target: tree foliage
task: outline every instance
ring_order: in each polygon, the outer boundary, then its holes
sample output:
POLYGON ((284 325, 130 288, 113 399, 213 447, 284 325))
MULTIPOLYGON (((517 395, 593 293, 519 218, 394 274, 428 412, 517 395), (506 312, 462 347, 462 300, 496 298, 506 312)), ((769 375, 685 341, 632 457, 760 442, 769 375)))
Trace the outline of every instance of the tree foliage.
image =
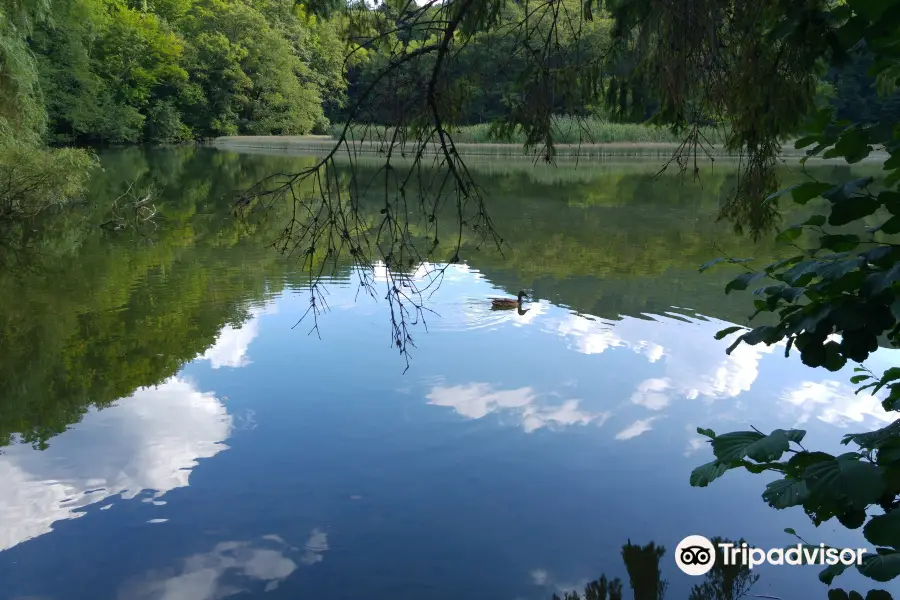
MULTIPOLYGON (((822 156, 857 163, 878 152, 883 169, 877 176, 838 181, 808 180, 775 193, 756 193, 756 201, 764 206, 786 197, 798 204, 812 203, 818 209, 804 221, 784 229, 777 237, 797 250, 794 255, 757 270, 747 269, 726 286, 726 291, 756 288, 755 315, 771 314, 770 323, 742 332, 733 344, 785 343, 785 354, 796 348, 805 364, 838 372, 849 361, 863 363, 884 339, 893 347, 900 347, 900 311, 898 302, 900 259, 893 236, 900 232, 900 123, 897 112, 871 107, 891 102, 900 81, 900 5, 895 1, 858 1, 816 5, 814 12, 800 13, 819 22, 826 45, 818 55, 818 62, 852 74, 863 61, 885 96, 883 100, 854 108, 840 105, 821 109, 801 125, 807 134, 796 142, 798 148, 808 147, 807 158, 822 156)), ((693 471, 691 485, 705 486, 731 468, 744 468, 755 473, 774 470, 782 477, 768 485, 762 498, 777 510, 800 505, 816 526, 835 518, 846 528, 860 529, 877 552, 865 558, 857 570, 878 582, 900 577, 900 539, 896 525, 900 512, 900 420, 879 430, 844 436, 842 443, 854 449, 838 456, 802 448, 803 431, 777 430, 767 435, 754 430, 717 436, 709 430, 698 430, 710 438, 716 460, 693 471)), ((879 376, 858 365, 851 380, 881 397, 885 411, 900 411, 900 369, 891 368, 879 376)), ((772 29, 773 35, 786 35, 806 24, 788 11, 786 24, 772 29)), ((845 569, 830 566, 819 575, 828 584, 845 569)), ((834 598, 847 596, 844 592, 835 592, 834 598)))
POLYGON ((308 17, 289 0, 188 0, 133 3, 122 0, 53 0, 54 18, 38 22, 27 44, 39 66, 34 85, 41 93, 49 118, 49 141, 86 143, 173 142, 225 134, 301 134, 324 129, 323 96, 342 93, 344 80, 338 56, 341 46, 337 23, 308 17))
MULTIPOLYGON (((7 222, 33 216, 45 209, 72 199, 80 194, 93 163, 88 153, 75 150, 48 150, 42 147, 41 138, 46 130, 47 115, 43 100, 38 63, 30 49, 28 40, 35 33, 35 28, 49 19, 48 7, 41 3, 10 1, 0 2, 0 227, 5 227, 7 222)), ((5 238, 4 231, 0 231, 0 239, 5 238)))

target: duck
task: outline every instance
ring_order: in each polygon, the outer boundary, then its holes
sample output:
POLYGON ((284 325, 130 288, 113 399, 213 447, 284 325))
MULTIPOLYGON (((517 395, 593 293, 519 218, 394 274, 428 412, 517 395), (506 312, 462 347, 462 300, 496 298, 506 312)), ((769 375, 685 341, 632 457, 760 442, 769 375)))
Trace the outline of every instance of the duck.
POLYGON ((523 290, 518 293, 517 299, 509 298, 495 298, 491 299, 492 309, 507 309, 518 308, 521 312, 522 306, 523 298, 528 298, 528 294, 523 290))

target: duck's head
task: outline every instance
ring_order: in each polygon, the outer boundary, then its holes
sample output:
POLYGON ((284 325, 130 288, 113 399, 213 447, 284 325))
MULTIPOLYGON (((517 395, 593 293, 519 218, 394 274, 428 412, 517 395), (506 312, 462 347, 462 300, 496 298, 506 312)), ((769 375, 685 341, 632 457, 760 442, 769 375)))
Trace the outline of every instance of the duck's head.
POLYGON ((520 290, 518 294, 518 300, 521 304, 523 298, 529 298, 528 294, 524 290, 520 290))

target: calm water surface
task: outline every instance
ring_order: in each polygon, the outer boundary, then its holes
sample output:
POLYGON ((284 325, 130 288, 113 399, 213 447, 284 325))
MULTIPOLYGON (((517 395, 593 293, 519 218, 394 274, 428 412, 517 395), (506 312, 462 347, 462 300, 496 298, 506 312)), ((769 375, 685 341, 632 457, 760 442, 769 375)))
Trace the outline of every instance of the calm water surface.
MULTIPOLYGON (((247 229, 228 212, 234 190, 307 159, 188 150, 107 153, 87 205, 20 235, 29 248, 8 254, 0 285, 0 596, 12 598, 218 599, 227 596, 277 598, 545 599, 605 574, 629 582, 621 546, 654 542, 667 548, 659 566, 671 600, 686 599, 696 580, 678 572, 671 551, 687 534, 743 538, 760 547, 784 546, 795 541, 782 530, 791 526, 810 541, 857 546, 863 538, 827 524, 816 530, 800 510, 773 511, 760 499, 767 477, 731 473, 705 490, 688 486, 689 471, 712 457, 694 429, 803 427, 812 446, 833 449, 842 434, 888 422, 876 398, 853 394, 848 374, 809 369, 779 348, 741 347, 728 357, 713 334, 749 313, 750 296, 721 294, 730 272, 698 274, 697 265, 725 250, 737 255, 775 256, 779 248, 735 238, 726 224, 715 224, 716 202, 734 174, 718 166, 700 185, 653 177, 653 166, 617 164, 575 170, 487 165, 476 171, 492 201, 491 211, 512 249, 505 256, 464 246, 464 264, 451 268, 430 302, 429 330, 416 329, 410 369, 392 348, 385 303, 359 296, 352 272, 339 272, 327 286, 330 311, 319 319, 321 340, 297 323, 309 300, 298 265, 265 247, 283 225, 276 219, 247 229), (107 204, 135 180, 151 186, 164 219, 143 235, 99 231, 107 204), (521 288, 533 289, 535 300, 525 314, 492 312, 486 297, 515 294, 521 288)), ((753 593, 784 598, 825 597, 816 567, 762 568, 753 593)), ((882 367, 897 357, 881 350, 869 367, 882 367)), ((853 572, 840 583, 868 590, 853 572)))

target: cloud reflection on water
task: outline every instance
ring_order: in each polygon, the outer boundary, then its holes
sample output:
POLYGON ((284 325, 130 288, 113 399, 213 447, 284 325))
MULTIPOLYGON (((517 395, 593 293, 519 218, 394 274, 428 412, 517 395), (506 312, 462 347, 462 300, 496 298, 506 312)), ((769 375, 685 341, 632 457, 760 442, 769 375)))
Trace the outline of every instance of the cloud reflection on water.
POLYGON ((304 553, 299 557, 292 557, 298 550, 290 547, 280 536, 270 534, 252 542, 227 541, 216 544, 211 551, 186 557, 179 568, 163 571, 147 573, 144 577, 129 581, 121 587, 118 597, 122 600, 215 600, 249 591, 257 586, 267 593, 276 589, 280 584, 299 568, 295 558, 305 565, 311 565, 323 561, 323 553, 328 550, 327 534, 315 528, 310 534, 304 553))
POLYGON ((580 409, 580 400, 574 399, 567 400, 557 406, 543 403, 536 392, 530 387, 508 390, 496 390, 488 383, 470 383, 455 386, 435 386, 427 393, 426 397, 431 405, 453 408, 459 415, 472 419, 479 419, 498 411, 504 411, 517 415, 524 431, 529 433, 548 426, 586 425, 592 422, 603 423, 609 417, 609 413, 599 412, 591 413, 580 409))
POLYGON ((51 531, 53 522, 82 516, 81 508, 117 494, 126 499, 134 497, 143 490, 153 490, 156 498, 173 489, 188 486, 191 472, 198 459, 212 457, 228 447, 222 443, 230 436, 233 421, 221 401, 211 392, 202 392, 186 379, 175 377, 154 388, 142 388, 112 407, 88 413, 79 424, 54 439, 47 451, 37 452, 27 445, 10 446, 0 458, 0 551, 51 531))
POLYGON ((854 388, 847 384, 832 380, 825 380, 820 382, 804 381, 783 391, 780 398, 796 419, 796 424, 801 425, 814 418, 834 426, 843 428, 849 425, 862 423, 870 418, 883 426, 895 420, 883 408, 879 399, 869 394, 862 393, 857 395, 854 388))
MULTIPOLYGON (((704 423, 729 421, 735 425, 760 418, 760 424, 779 411, 801 424, 811 420, 840 427, 869 420, 877 424, 891 421, 875 397, 855 394, 851 386, 828 379, 798 382, 796 375, 788 379, 790 387, 768 381, 783 377, 772 370, 759 401, 748 405, 740 398, 757 383, 762 358, 776 350, 780 352, 784 344, 751 346, 740 344, 728 355, 724 350, 740 333, 735 333, 717 342, 714 334, 733 323, 711 318, 674 313, 607 320, 579 313, 573 313, 541 301, 531 304, 531 312, 510 318, 508 323, 492 321, 491 326, 536 324, 540 331, 564 339, 569 348, 581 354, 595 355, 624 350, 641 356, 653 370, 636 369, 644 378, 632 384, 632 392, 617 392, 614 387, 604 389, 602 396, 578 391, 578 384, 561 393, 582 397, 554 406, 546 398, 559 395, 552 389, 543 389, 538 383, 518 386, 486 381, 435 385, 426 395, 429 404, 453 408, 459 415, 478 420, 490 414, 512 415, 526 433, 552 425, 557 429, 571 425, 602 424, 614 414, 625 419, 615 437, 620 440, 631 439, 652 430, 681 401, 701 400, 710 408, 715 401, 734 400, 703 416, 704 423), (650 411, 651 416, 628 414, 629 408, 650 411)), ((496 295, 497 290, 478 273, 470 269, 449 268, 454 296, 471 298, 496 295)), ((471 328, 490 321, 491 312, 473 300, 479 312, 468 306, 459 317, 471 328)), ((704 440, 697 438, 692 427, 685 442, 686 457, 703 449, 704 440)), ((777 369, 782 374, 786 368, 809 377, 817 374, 792 359, 777 369)), ((608 372, 616 378, 628 373, 608 372)), ((452 310, 444 315, 454 321, 452 310)), ((607 361, 598 358, 598 368, 607 361)))
POLYGON ((265 315, 277 313, 276 304, 270 303, 263 307, 255 307, 250 309, 250 319, 237 328, 227 324, 219 333, 216 342, 197 360, 208 360, 213 370, 225 367, 237 368, 247 366, 251 362, 247 354, 250 343, 258 336, 261 317, 265 315))
POLYGON ((629 440, 652 430, 652 423, 662 417, 649 417, 649 418, 637 420, 621 431, 616 434, 615 439, 620 440, 629 440))
POLYGON ((733 397, 749 390, 758 375, 758 366, 762 356, 771 352, 774 347, 740 345, 729 355, 725 355, 725 343, 713 343, 714 333, 732 324, 720 320, 688 317, 680 315, 676 318, 655 315, 653 320, 623 317, 618 321, 602 321, 576 314, 569 314, 556 321, 555 332, 570 340, 572 348, 584 354, 601 354, 609 349, 626 348, 642 355, 651 363, 660 362, 665 366, 665 377, 643 382, 636 391, 637 403, 649 402, 657 406, 667 404, 660 395, 664 391, 691 399, 702 397, 713 399, 733 397))

